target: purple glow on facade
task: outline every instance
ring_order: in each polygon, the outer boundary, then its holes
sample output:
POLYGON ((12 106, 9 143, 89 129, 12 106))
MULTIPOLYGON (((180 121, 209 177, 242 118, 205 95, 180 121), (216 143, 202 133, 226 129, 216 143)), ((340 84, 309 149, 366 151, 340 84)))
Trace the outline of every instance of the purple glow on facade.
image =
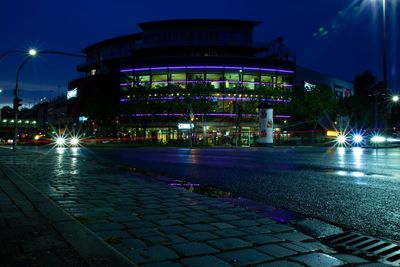
POLYGON ((201 184, 193 183, 169 183, 168 185, 172 186, 185 187, 190 186, 199 187, 200 185, 201 184))
MULTIPOLYGON (((175 117, 183 117, 187 115, 188 114, 178 113, 153 113, 155 114, 149 113, 139 113, 135 114, 131 114, 132 117, 149 117, 153 116, 166 117, 170 117, 168 116, 175 117)), ((226 117, 236 117, 237 115, 238 114, 230 113, 196 113, 193 115, 198 116, 203 116, 226 117)), ((256 117, 259 115, 257 114, 241 114, 242 117, 256 117)), ((276 115, 273 117, 278 118, 289 118, 292 116, 288 115, 276 115)))
MULTIPOLYGON (((237 100, 242 101, 252 101, 259 100, 259 98, 253 97, 230 97, 232 96, 224 97, 204 97, 198 96, 200 97, 192 97, 192 99, 201 100, 201 99, 214 100, 229 100, 233 101, 237 100)), ((154 97, 140 98, 140 100, 165 100, 169 101, 176 100, 183 100, 186 98, 182 96, 180 97, 167 96, 165 97, 154 97)), ((285 103, 289 103, 290 101, 291 100, 283 99, 262 98, 260 98, 261 101, 280 102, 285 103)), ((128 102, 131 100, 126 98, 121 98, 119 102, 128 102)))
POLYGON ((270 72, 292 73, 294 73, 294 71, 290 70, 281 69, 265 68, 249 67, 229 66, 173 66, 171 67, 155 67, 141 68, 121 69, 120 71, 121 73, 137 71, 159 70, 174 69, 223 69, 242 70, 252 70, 270 72))
MULTIPOLYGON (((225 83, 227 82, 237 84, 248 84, 267 85, 274 85, 274 83, 268 82, 261 82, 243 81, 219 80, 176 80, 174 81, 155 81, 149 82, 151 81, 132 83, 121 83, 120 86, 125 87, 123 86, 128 86, 134 84, 161 84, 168 83, 172 84, 177 83, 183 83, 181 84, 188 83, 225 83)), ((293 87, 293 85, 291 84, 284 84, 281 86, 286 87, 293 87)))

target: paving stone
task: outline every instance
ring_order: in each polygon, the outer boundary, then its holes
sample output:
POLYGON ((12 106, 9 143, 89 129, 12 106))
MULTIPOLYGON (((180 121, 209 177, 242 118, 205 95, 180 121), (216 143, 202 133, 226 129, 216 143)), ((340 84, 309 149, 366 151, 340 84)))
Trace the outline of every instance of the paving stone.
POLYGON ((282 243, 281 245, 287 248, 294 250, 298 252, 305 253, 314 251, 314 249, 309 249, 311 248, 304 247, 297 243, 292 243, 284 242, 286 243, 282 243))
MULTIPOLYGON (((172 207, 168 208, 165 208, 162 210, 168 213, 180 213, 190 211, 190 209, 185 207, 172 207)), ((176 203, 175 204, 176 206, 176 203)))
POLYGON ((256 267, 303 267, 305 266, 298 263, 285 260, 280 260, 278 261, 274 261, 266 263, 261 263, 263 264, 256 265, 256 267))
POLYGON ((230 221, 229 223, 236 226, 240 227, 244 227, 253 226, 259 225, 258 223, 252 220, 238 220, 234 221, 230 221))
POLYGON ((221 229, 219 230, 213 231, 210 233, 223 237, 239 237, 247 235, 247 233, 239 230, 237 229, 221 229))
POLYGON ((271 224, 269 225, 268 226, 268 230, 269 228, 272 232, 277 233, 282 232, 293 231, 294 229, 293 227, 281 224, 271 224))
POLYGON ((190 242, 192 243, 183 243, 170 246, 176 251, 182 255, 187 256, 193 256, 211 254, 219 252, 220 251, 204 243, 194 242, 190 242))
POLYGON ((349 254, 335 254, 331 256, 333 256, 347 263, 355 264, 356 263, 369 263, 369 261, 365 259, 349 254))
POLYGON ((298 244, 297 245, 305 248, 309 251, 322 251, 322 252, 330 254, 335 253, 335 250, 326 246, 319 242, 307 240, 303 242, 294 242, 294 244, 298 244))
POLYGON ((219 229, 223 229, 236 228, 237 226, 232 225, 228 223, 222 222, 216 222, 214 223, 210 223, 210 225, 217 227, 219 229))
POLYGON ((168 234, 175 234, 191 232, 192 230, 189 229, 185 227, 181 226, 162 226, 164 227, 160 227, 159 230, 168 234))
POLYGON ((180 235, 187 239, 191 241, 202 241, 214 239, 220 238, 220 237, 214 234, 212 234, 208 232, 192 232, 188 233, 183 233, 180 235))
POLYGON ((231 251, 215 255, 216 256, 229 263, 235 266, 242 266, 253 265, 267 261, 271 260, 274 258, 269 255, 260 252, 254 249, 240 249, 242 250, 231 251))
POLYGON ((143 205, 144 208, 149 209, 161 209, 165 208, 165 206, 158 204, 150 204, 146 205, 143 205))
POLYGON ((160 210, 156 209, 146 210, 148 209, 143 209, 141 210, 135 210, 134 212, 139 215, 157 215, 162 214, 164 213, 160 210))
POLYGON ((242 230, 252 234, 263 234, 270 233, 272 232, 270 228, 269 227, 265 225, 260 225, 262 226, 254 226, 242 228, 240 229, 242 230))
POLYGON ((160 245, 155 245, 157 246, 150 246, 145 248, 141 250, 132 250, 127 256, 132 259, 132 261, 136 264, 149 263, 154 262, 171 260, 176 259, 179 257, 175 252, 168 248, 164 246, 160 245))
POLYGON ((161 234, 160 233, 157 229, 158 228, 150 228, 145 227, 141 228, 131 228, 127 230, 130 234, 134 236, 141 237, 157 234, 161 234))
POLYGON ((233 266, 221 260, 214 256, 202 256, 198 257, 195 257, 184 259, 181 261, 188 267, 206 267, 204 266, 213 267, 228 267, 233 266))
POLYGON ((240 237, 245 240, 253 243, 256 245, 261 245, 271 243, 275 243, 282 242, 283 240, 273 235, 269 234, 260 234, 256 235, 251 235, 240 237))
POLYGON ((188 224, 195 224, 200 223, 204 224, 208 223, 217 222, 218 220, 212 217, 208 216, 190 216, 185 214, 186 218, 179 219, 182 221, 188 224))
POLYGON ((257 222, 264 225, 269 225, 273 224, 272 225, 276 224, 276 221, 273 220, 268 218, 259 218, 261 219, 256 219, 257 222))
POLYGON ((146 228, 153 228, 157 227, 157 225, 149 221, 130 221, 132 222, 127 222, 123 224, 129 229, 146 228))
POLYGON ((217 230, 218 228, 208 224, 187 224, 184 226, 192 230, 197 231, 208 231, 217 230))
POLYGON ((155 221, 155 223, 162 226, 177 225, 183 224, 184 223, 180 221, 175 219, 166 219, 162 220, 159 220, 155 221))
POLYGON ((128 232, 122 231, 110 230, 112 231, 100 231, 96 232, 96 234, 105 240, 112 238, 118 238, 127 239, 131 238, 131 236, 128 232))
POLYGON ((277 233, 274 235, 285 240, 293 241, 294 242, 298 242, 306 240, 313 240, 313 238, 309 236, 297 231, 292 231, 294 232, 281 233, 277 233))
POLYGON ((124 228, 124 226, 118 223, 97 223, 93 224, 87 224, 88 228, 95 232, 102 231, 116 230, 120 230, 124 228))
POLYGON ((208 243, 217 248, 221 250, 230 250, 247 247, 252 246, 252 243, 242 240, 238 238, 226 238, 224 239, 220 239, 212 240, 208 241, 208 243))
POLYGON ((165 262, 159 262, 147 264, 141 265, 141 267, 183 267, 183 265, 179 263, 172 262, 166 261, 168 262, 163 261, 165 262))
POLYGON ((132 223, 142 220, 136 216, 131 214, 132 215, 120 216, 111 216, 109 217, 111 221, 117 222, 123 224, 128 223, 132 223))
POLYGON ((215 215, 214 216, 214 217, 220 220, 226 221, 237 220, 242 219, 239 216, 231 214, 217 214, 215 215))
POLYGON ((321 253, 312 253, 304 255, 290 258, 292 259, 307 265, 307 266, 314 267, 319 267, 324 266, 324 267, 345 265, 344 264, 346 263, 341 260, 329 255, 321 253))
POLYGON ((174 234, 168 234, 168 235, 159 233, 161 234, 144 236, 143 239, 153 244, 165 244, 163 245, 177 244, 187 242, 187 240, 186 239, 174 234))
POLYGON ((138 239, 134 238, 129 238, 131 239, 126 239, 122 240, 121 246, 122 245, 128 248, 138 248, 140 249, 145 247, 147 245, 144 242, 138 239))
POLYGON ((188 209, 185 213, 184 211, 185 216, 194 217, 202 217, 206 216, 206 217, 210 216, 210 215, 203 211, 196 211, 191 209, 191 206, 190 209, 188 209))
POLYGON ((279 258, 291 256, 297 254, 297 252, 281 246, 273 244, 274 245, 266 245, 259 247, 257 247, 257 249, 272 256, 276 258, 279 258))
POLYGON ((206 210, 203 210, 208 214, 212 215, 213 216, 221 214, 221 210, 219 209, 210 209, 210 208, 206 210))
POLYGON ((143 215, 139 217, 141 218, 137 217, 139 220, 154 221, 162 220, 166 219, 166 218, 165 214, 159 214, 155 215, 143 215))

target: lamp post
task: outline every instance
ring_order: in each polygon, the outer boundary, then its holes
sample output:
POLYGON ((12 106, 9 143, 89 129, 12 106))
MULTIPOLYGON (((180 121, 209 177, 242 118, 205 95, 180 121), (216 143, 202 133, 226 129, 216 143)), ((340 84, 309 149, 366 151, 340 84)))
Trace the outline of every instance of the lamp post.
MULTIPOLYGON (((386 0, 382 0, 382 42, 383 70, 383 79, 384 93, 386 97, 389 95, 388 83, 387 66, 387 41, 386 16, 387 2, 386 0)), ((389 112, 389 106, 387 106, 384 112, 385 112, 384 123, 385 131, 387 130, 388 122, 387 116, 389 112)))
MULTIPOLYGON (((30 49, 28 52, 29 56, 25 58, 25 59, 20 65, 17 71, 15 87, 14 94, 14 101, 13 105, 14 111, 14 128, 13 145, 12 149, 15 153, 16 149, 17 142, 18 120, 18 111, 20 104, 21 99, 19 97, 19 79, 20 73, 22 70, 25 64, 33 57, 38 55, 39 54, 54 54, 68 56, 87 58, 83 55, 72 53, 59 51, 47 50, 38 52, 38 51, 34 49, 30 49)), ((0 58, 6 54, 16 52, 23 52, 19 50, 11 50, 4 53, 0 56, 0 58)))
POLYGON ((395 128, 397 132, 398 130, 398 118, 397 113, 398 115, 398 109, 399 105, 398 105, 400 101, 400 96, 398 95, 392 95, 391 99, 392 103, 392 105, 394 108, 394 116, 391 118, 393 118, 394 126, 394 130, 395 128))
POLYGON ((18 112, 20 104, 21 99, 19 97, 19 79, 20 73, 24 66, 31 58, 37 54, 36 50, 31 49, 29 52, 29 56, 21 63, 17 71, 15 88, 14 91, 14 100, 13 104, 14 112, 14 129, 13 144, 12 149, 15 153, 16 149, 17 138, 18 122, 18 112))

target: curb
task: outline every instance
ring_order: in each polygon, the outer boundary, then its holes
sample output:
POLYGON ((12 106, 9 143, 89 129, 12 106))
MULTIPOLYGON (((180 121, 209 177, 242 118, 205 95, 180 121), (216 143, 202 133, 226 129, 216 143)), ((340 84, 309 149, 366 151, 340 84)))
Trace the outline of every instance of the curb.
POLYGON ((123 255, 91 231, 84 226, 77 220, 67 213, 49 198, 44 195, 37 189, 20 176, 20 175, 10 168, 0 163, 0 167, 11 182, 15 184, 18 188, 27 198, 32 204, 46 219, 50 224, 72 247, 90 266, 102 266, 117 267, 121 266, 132 267, 136 265, 123 255))

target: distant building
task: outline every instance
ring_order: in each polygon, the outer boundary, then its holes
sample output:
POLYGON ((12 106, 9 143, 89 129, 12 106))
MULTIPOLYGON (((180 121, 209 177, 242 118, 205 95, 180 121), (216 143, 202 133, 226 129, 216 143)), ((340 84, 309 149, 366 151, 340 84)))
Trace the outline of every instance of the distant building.
POLYGON ((255 45, 253 41, 253 29, 260 22, 237 20, 197 19, 148 22, 139 24, 142 32, 105 40, 87 47, 83 51, 87 56, 87 60, 76 68, 84 76, 69 83, 69 91, 76 90, 76 96, 69 98, 71 114, 76 118, 83 116, 88 117, 88 122, 100 126, 95 130, 104 134, 112 133, 135 139, 155 140, 159 142, 188 139, 194 133, 197 141, 218 143, 240 138, 240 143, 251 145, 258 128, 258 104, 264 101, 271 102, 275 108, 275 121, 277 125, 284 123, 291 117, 286 111, 290 101, 287 95, 292 90, 295 74, 295 62, 286 54, 278 58, 284 51, 255 45))
POLYGON ((313 88, 319 84, 323 84, 330 87, 337 98, 341 98, 350 96, 354 94, 354 86, 352 82, 347 81, 330 76, 310 69, 298 66, 296 68, 296 86, 304 87, 307 90, 313 90, 313 88))

